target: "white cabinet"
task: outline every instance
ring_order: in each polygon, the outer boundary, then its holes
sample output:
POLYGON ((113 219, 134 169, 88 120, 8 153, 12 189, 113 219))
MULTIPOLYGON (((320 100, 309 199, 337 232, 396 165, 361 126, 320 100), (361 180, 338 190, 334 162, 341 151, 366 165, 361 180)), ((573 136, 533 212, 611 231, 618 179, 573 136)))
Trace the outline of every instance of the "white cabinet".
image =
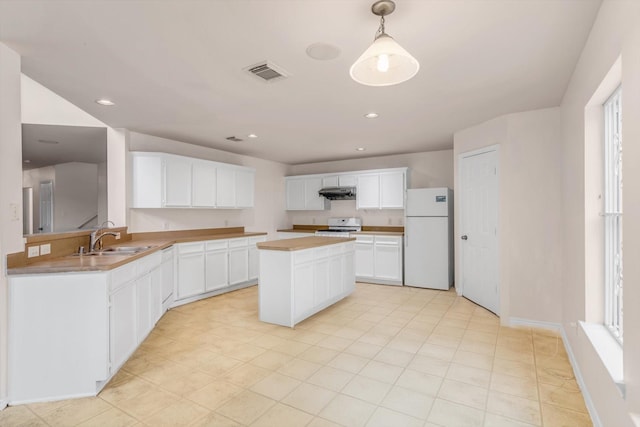
POLYGON ((227 240, 222 240, 218 241, 207 242, 206 252, 205 281, 205 291, 209 292, 210 291, 221 289, 228 286, 228 257, 227 240))
POLYGON ((281 231, 277 233, 278 240, 279 239, 290 239, 294 238, 307 237, 314 236, 314 232, 297 232, 281 231))
POLYGON ((164 197, 164 206, 169 207, 187 207, 191 206, 192 163, 192 159, 176 156, 166 156, 164 159, 164 188, 165 192, 164 197))
POLYGON ((340 300, 350 294, 354 290, 355 278, 353 267, 353 242, 337 242, 330 245, 294 251, 272 250, 265 248, 259 250, 261 267, 259 293, 259 316, 261 321, 292 327, 297 323, 340 300))
POLYGON ((286 178, 286 196, 287 210, 323 210, 328 209, 329 205, 327 198, 319 196, 318 192, 323 186, 323 181, 322 177, 310 177, 306 178, 286 178))
POLYGON ((173 302, 174 297, 175 277, 175 250, 173 246, 162 251, 161 276, 162 283, 161 286, 161 290, 162 312, 166 311, 170 307, 173 302))
POLYGON ((239 239, 233 239, 229 240, 229 284, 234 285, 239 283, 246 282, 249 278, 248 243, 248 239, 244 238, 239 239))
POLYGON ((373 277, 375 276, 374 271, 374 235, 356 235, 355 252, 355 273, 358 278, 373 277))
POLYGON ((245 167, 163 153, 143 152, 131 152, 132 177, 131 208, 162 208, 167 207, 176 208, 251 208, 254 204, 255 169, 245 167))
POLYGON ((324 176, 322 179, 322 187, 335 187, 339 186, 339 179, 337 175, 334 175, 330 176, 324 176))
POLYGON ((267 239, 264 235, 259 237, 255 237, 249 238, 248 257, 249 266, 248 267, 248 276, 249 280, 259 279, 259 254, 257 246, 257 243, 263 242, 267 239))
POLYGON ((153 269, 150 273, 150 319, 151 327, 148 332, 149 332, 161 317, 164 312, 163 305, 162 291, 163 289, 163 269, 161 264, 153 269))
POLYGON ((196 243, 187 243, 178 245, 178 260, 177 295, 177 299, 182 299, 199 294, 204 293, 205 289, 205 264, 204 243, 200 242, 196 243))
POLYGON ((136 317, 136 282, 133 279, 111 294, 110 299, 110 358, 112 369, 116 369, 122 365, 133 352, 137 346, 136 317))
POLYGON ((339 175, 338 178, 338 185, 342 187, 348 186, 349 187, 354 187, 358 184, 357 183, 356 175, 339 175))
POLYGON ((360 235, 356 235, 355 268, 355 274, 358 279, 366 282, 401 285, 403 280, 403 251, 402 236, 360 235))
POLYGON ((372 173, 357 176, 357 186, 356 205, 357 209, 404 209, 404 195, 406 188, 405 173, 404 169, 399 171, 372 173))
POLYGON ((146 275, 136 280, 136 313, 137 321, 136 328, 137 342, 142 342, 152 328, 151 319, 151 279, 150 275, 146 275))
POLYGON ((192 207, 215 207, 216 205, 217 174, 216 167, 209 162, 197 161, 193 163, 192 172, 192 207))
POLYGON ((184 243, 176 245, 178 253, 176 286, 177 290, 174 306, 184 304, 202 298, 225 292, 229 289, 236 289, 240 287, 256 284, 259 273, 259 269, 255 243, 266 240, 266 236, 252 236, 239 238, 210 240, 205 242, 184 243))

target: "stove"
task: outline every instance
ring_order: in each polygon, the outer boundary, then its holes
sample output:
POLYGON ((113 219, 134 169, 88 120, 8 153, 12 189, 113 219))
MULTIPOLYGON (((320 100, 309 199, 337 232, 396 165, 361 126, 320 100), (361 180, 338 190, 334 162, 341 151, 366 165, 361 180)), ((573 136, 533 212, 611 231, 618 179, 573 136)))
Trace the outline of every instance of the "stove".
POLYGON ((362 228, 362 221, 360 218, 350 217, 342 217, 338 218, 329 218, 328 223, 328 229, 320 230, 315 231, 315 235, 319 236, 342 237, 350 237, 350 232, 359 232, 362 228))

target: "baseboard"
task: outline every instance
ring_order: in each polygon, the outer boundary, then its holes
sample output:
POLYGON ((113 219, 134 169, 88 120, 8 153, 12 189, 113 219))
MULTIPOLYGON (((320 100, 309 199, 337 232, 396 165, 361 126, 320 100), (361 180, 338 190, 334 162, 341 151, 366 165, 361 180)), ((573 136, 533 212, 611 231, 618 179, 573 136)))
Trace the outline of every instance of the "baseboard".
POLYGON ((592 399, 587 388, 583 377, 567 336, 565 330, 560 323, 540 321, 518 318, 509 318, 508 325, 516 327, 520 326, 537 328, 556 331, 560 334, 577 382, 584 398, 586 407, 593 423, 594 427, 603 427, 598 415, 592 399))
POLYGON ((5 409, 8 405, 6 400, 0 400, 0 411, 5 409))

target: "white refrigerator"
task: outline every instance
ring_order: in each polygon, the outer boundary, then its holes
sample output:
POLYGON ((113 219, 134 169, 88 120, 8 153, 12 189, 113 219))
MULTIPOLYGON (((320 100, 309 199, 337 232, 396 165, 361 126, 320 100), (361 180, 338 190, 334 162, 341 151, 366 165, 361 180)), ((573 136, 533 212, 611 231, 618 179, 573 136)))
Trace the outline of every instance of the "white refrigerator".
POLYGON ((453 265, 453 191, 448 188, 407 189, 405 219, 404 286, 449 290, 453 283, 454 270, 453 265))

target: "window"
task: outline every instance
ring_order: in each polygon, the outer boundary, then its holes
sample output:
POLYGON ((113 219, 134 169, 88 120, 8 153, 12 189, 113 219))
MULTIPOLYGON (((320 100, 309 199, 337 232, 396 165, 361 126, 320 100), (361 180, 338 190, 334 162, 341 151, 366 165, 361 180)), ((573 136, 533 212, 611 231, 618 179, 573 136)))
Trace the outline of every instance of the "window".
POLYGON ((622 140, 621 129, 622 125, 621 112, 622 105, 621 88, 619 87, 604 104, 604 125, 605 130, 604 141, 604 214, 605 273, 605 324, 617 340, 622 344, 623 340, 623 262, 622 252, 623 248, 622 235, 622 140))

